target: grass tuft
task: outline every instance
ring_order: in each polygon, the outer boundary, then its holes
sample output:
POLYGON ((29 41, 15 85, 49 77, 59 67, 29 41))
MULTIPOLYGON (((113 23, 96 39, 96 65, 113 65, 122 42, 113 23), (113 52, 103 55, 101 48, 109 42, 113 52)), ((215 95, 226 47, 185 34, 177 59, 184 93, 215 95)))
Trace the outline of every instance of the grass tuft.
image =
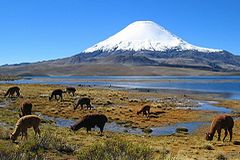
POLYGON ((106 140, 104 143, 97 143, 88 148, 81 150, 79 154, 78 155, 78 159, 81 160, 86 160, 84 159, 93 160, 97 160, 101 159, 108 160, 114 159, 119 160, 129 160, 127 159, 136 160, 144 160, 153 159, 153 150, 145 146, 139 145, 134 144, 123 140, 118 138, 114 138, 110 140, 106 140))

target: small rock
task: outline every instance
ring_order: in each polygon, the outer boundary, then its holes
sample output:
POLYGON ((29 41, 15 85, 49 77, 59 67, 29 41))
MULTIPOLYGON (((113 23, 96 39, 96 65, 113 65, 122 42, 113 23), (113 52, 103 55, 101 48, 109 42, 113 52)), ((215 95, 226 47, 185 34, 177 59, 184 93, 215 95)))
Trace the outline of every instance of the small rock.
POLYGON ((123 132, 127 133, 128 131, 126 128, 123 132))
POLYGON ((143 131, 144 133, 148 133, 148 134, 152 133, 153 130, 150 128, 144 128, 143 131))
POLYGON ((211 144, 207 144, 202 147, 201 148, 208 150, 214 150, 214 148, 211 144))
POLYGON ((188 129, 183 127, 179 127, 177 128, 176 129, 176 133, 187 132, 188 132, 188 129))
POLYGON ((233 144, 236 145, 240 145, 240 141, 235 141, 237 140, 233 141, 233 144))

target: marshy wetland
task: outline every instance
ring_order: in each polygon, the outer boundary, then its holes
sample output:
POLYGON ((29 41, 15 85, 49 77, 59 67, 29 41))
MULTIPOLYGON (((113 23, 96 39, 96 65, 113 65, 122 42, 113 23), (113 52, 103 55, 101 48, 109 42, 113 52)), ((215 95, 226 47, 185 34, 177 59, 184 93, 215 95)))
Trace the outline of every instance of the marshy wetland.
POLYGON ((205 134, 208 130, 213 116, 222 113, 227 113, 233 116, 235 120, 235 125, 233 131, 233 141, 240 141, 240 100, 227 99, 217 93, 203 93, 184 91, 180 94, 177 92, 158 91, 133 89, 121 89, 111 86, 89 86, 87 85, 75 86, 77 90, 74 97, 64 92, 63 101, 53 100, 49 101, 48 98, 53 89, 60 89, 65 90, 67 84, 11 84, 1 83, 0 88, 0 156, 4 158, 15 159, 33 158, 42 159, 87 159, 113 159, 114 157, 118 159, 219 159, 223 158, 232 159, 238 159, 240 152, 240 146, 228 141, 229 136, 225 142, 217 141, 216 134, 213 141, 205 141, 205 134), (29 129, 29 140, 23 140, 19 137, 16 144, 9 139, 9 134, 13 131, 15 124, 18 119, 19 107, 24 100, 30 100, 33 105, 33 114, 39 115, 42 119, 40 128, 42 132, 42 137, 35 139, 33 130, 29 129), (70 130, 70 126, 87 114, 93 114, 98 113, 105 114, 108 118, 108 122, 105 126, 103 136, 98 135, 99 128, 94 129, 88 134, 84 128, 74 132, 70 130), (91 110, 77 108, 74 112, 73 107, 76 99, 83 97, 89 97, 94 108, 91 110), (8 88, 15 85, 20 86, 22 98, 4 98, 4 94, 8 88), (135 114, 145 105, 150 105, 151 108, 149 117, 135 114))

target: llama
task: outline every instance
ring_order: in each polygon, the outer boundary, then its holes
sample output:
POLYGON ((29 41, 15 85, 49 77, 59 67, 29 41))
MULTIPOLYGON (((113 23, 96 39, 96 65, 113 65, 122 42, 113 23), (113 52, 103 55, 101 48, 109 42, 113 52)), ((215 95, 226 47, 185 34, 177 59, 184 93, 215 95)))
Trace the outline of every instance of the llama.
POLYGON ((20 88, 16 86, 12 87, 10 87, 5 94, 4 97, 9 96, 7 97, 11 97, 15 94, 13 93, 16 93, 17 97, 20 97, 20 88))
POLYGON ((63 91, 60 89, 55 89, 57 90, 53 90, 51 96, 49 98, 50 101, 53 97, 53 95, 56 100, 57 100, 57 94, 60 98, 62 102, 63 98, 62 94, 63 96, 63 91))
POLYGON ((93 128, 96 126, 98 126, 100 129, 101 135, 102 135, 105 124, 108 120, 106 116, 102 114, 90 114, 92 115, 87 115, 82 118, 83 119, 77 122, 77 123, 72 126, 71 127, 72 130, 75 131, 79 130, 80 128, 85 127, 87 131, 87 132, 92 130, 90 129, 93 128))
POLYGON ((143 113, 143 115, 149 116, 150 112, 150 106, 148 105, 146 105, 142 107, 140 111, 137 112, 138 116, 140 113, 143 113))
POLYGON ((21 107, 20 108, 21 114, 19 114, 19 116, 20 118, 26 115, 31 115, 32 107, 32 103, 28 101, 24 101, 26 102, 23 102, 21 107))
POLYGON ((88 98, 80 98, 79 100, 78 98, 76 105, 74 106, 74 110, 76 110, 76 108, 80 105, 81 105, 81 109, 83 109, 83 105, 86 104, 88 110, 89 107, 90 109, 90 111, 92 107, 90 103, 90 99, 88 98))
POLYGON ((11 132, 10 139, 14 142, 17 138, 22 132, 22 139, 24 135, 26 140, 27 138, 27 129, 33 127, 33 128, 35 132, 35 136, 37 133, 40 137, 40 131, 39 126, 41 121, 40 117, 39 117, 35 115, 27 115, 25 116, 20 118, 17 122, 14 130, 12 134, 11 132))
POLYGON ((229 115, 218 115, 216 116, 215 116, 211 124, 210 131, 211 132, 206 133, 206 140, 211 140, 209 141, 213 140, 213 137, 216 131, 218 132, 218 141, 220 141, 221 131, 223 129, 225 130, 225 134, 223 140, 224 141, 229 131, 230 137, 230 142, 232 139, 232 129, 234 125, 234 123, 233 118, 229 115))
POLYGON ((76 91, 77 90, 73 87, 67 87, 66 90, 67 93, 70 94, 72 93, 73 97, 74 95, 76 91))

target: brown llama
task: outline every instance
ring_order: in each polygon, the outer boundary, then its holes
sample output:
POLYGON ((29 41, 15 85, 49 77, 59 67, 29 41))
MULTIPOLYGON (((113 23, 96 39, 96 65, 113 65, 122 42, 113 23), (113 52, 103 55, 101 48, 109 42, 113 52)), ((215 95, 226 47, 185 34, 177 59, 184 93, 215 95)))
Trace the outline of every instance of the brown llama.
POLYGON ((57 96, 59 96, 62 102, 63 98, 63 91, 60 89, 55 89, 57 90, 53 90, 50 97, 49 98, 50 101, 53 97, 53 95, 56 100, 57 100, 57 96))
POLYGON ((140 111, 137 112, 138 115, 142 113, 143 113, 143 115, 149 116, 150 114, 150 106, 148 105, 146 105, 142 107, 140 111))
POLYGON ((83 107, 84 103, 87 107, 87 109, 90 108, 90 111, 92 107, 90 103, 90 99, 88 98, 80 98, 79 100, 78 98, 76 105, 74 106, 74 110, 76 110, 76 108, 80 105, 81 105, 81 109, 83 109, 83 107))
POLYGON ((74 95, 76 91, 77 90, 73 87, 67 87, 65 92, 68 92, 66 93, 71 94, 72 93, 73 97, 74 95))
POLYGON ((83 127, 86 128, 87 132, 92 130, 90 129, 95 127, 96 126, 98 126, 100 128, 101 136, 105 125, 105 124, 108 120, 106 116, 102 114, 90 114, 92 115, 87 115, 82 118, 82 119, 72 126, 71 127, 72 130, 75 131, 76 131, 83 127))
POLYGON ((223 140, 224 141, 229 131, 230 137, 230 142, 232 139, 232 129, 234 125, 234 123, 233 118, 229 115, 218 115, 216 116, 215 116, 211 124, 210 130, 207 134, 206 132, 206 140, 210 140, 209 141, 213 140, 214 135, 217 130, 218 134, 218 141, 220 141, 221 131, 223 129, 225 130, 225 134, 223 140))
POLYGON ((5 94, 4 97, 9 96, 7 97, 11 97, 15 94, 13 93, 16 93, 16 96, 19 97, 20 97, 20 88, 16 86, 12 87, 10 87, 5 94))
POLYGON ((14 130, 12 134, 11 132, 10 139, 14 142, 21 133, 22 135, 22 139, 24 135, 26 140, 27 138, 27 129, 33 127, 33 128, 35 132, 35 136, 37 133, 40 137, 40 131, 39 126, 41 121, 40 117, 39 117, 35 115, 27 115, 25 116, 20 118, 17 122, 14 130))
POLYGON ((31 102, 27 101, 23 102, 20 108, 21 113, 19 115, 20 118, 26 115, 31 115, 32 107, 33 106, 31 102))

